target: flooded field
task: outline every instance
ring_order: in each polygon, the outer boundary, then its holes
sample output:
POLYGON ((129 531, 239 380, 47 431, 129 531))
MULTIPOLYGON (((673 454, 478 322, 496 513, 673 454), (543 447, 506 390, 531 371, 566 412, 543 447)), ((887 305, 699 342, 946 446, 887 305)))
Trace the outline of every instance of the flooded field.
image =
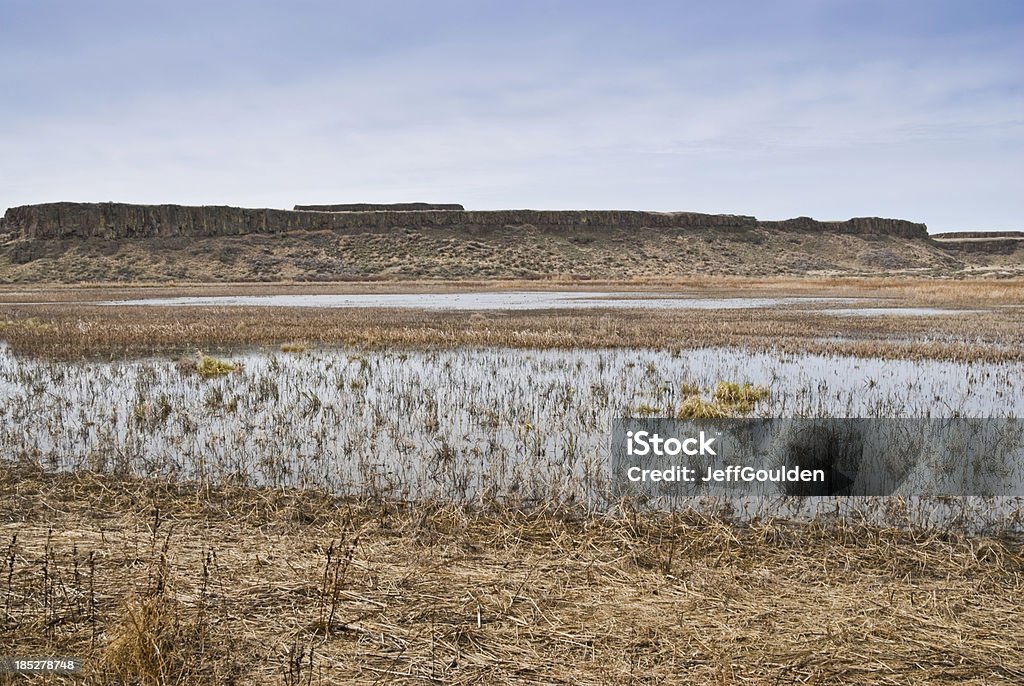
POLYGON ((172 355, 184 350, 225 351, 253 345, 275 347, 295 341, 319 348, 336 347, 382 350, 436 347, 563 349, 587 348, 659 349, 728 347, 760 352, 782 351, 873 358, 1003 362, 1024 360, 1024 287, 1018 282, 887 281, 787 280, 741 281, 712 279, 671 284, 621 283, 394 283, 142 286, 35 290, 18 287, 0 288, 0 338, 20 355, 65 359, 135 357, 149 353, 172 355))
MULTIPOLYGON (((577 504, 600 511, 616 505, 609 482, 612 421, 619 417, 674 417, 687 401, 711 401, 720 381, 767 388, 767 397, 741 414, 755 417, 1018 418, 1024 409, 1021 309, 1015 284, 821 284, 812 287, 680 288, 603 287, 599 290, 530 290, 533 286, 413 288, 401 293, 398 286, 294 287, 235 292, 213 288, 100 290, 68 302, 63 291, 41 293, 33 305, 11 303, 0 336, 11 343, 0 351, 0 449, 14 459, 52 469, 225 484, 304 488, 371 499, 520 505, 577 504), (212 352, 239 369, 209 379, 195 373, 196 350, 212 352)), ((807 513, 835 507, 834 501, 787 497, 742 504, 764 514, 807 513)), ((1006 521, 1015 510, 1005 501, 990 512, 1006 521)), ((1024 490, 1016 475, 1008 491, 1024 490)), ((650 506, 673 508, 680 503, 654 502, 650 506)))
POLYGON ((332 683, 319 674, 353 674, 351 682, 390 681, 396 670, 422 675, 407 682, 494 680, 496 663, 518 684, 531 664, 536 683, 609 683, 609 664, 633 684, 637 646, 656 646, 669 683, 679 681, 679 664, 698 682, 728 683, 737 664, 771 684, 785 679, 845 683, 864 675, 865 645, 891 675, 917 675, 924 663, 945 683, 1019 683, 1024 663, 1018 644, 1024 514, 1024 447, 992 432, 1024 413, 1024 321, 1019 292, 999 285, 896 284, 909 297, 891 297, 888 288, 852 290, 846 282, 826 288, 662 293, 619 290, 532 293, 527 285, 488 293, 292 292, 292 287, 239 294, 207 287, 79 291, 9 292, 0 321, 0 627, 0 636, 41 654, 74 654, 87 659, 82 683, 133 681, 141 649, 167 683, 332 683), (749 489, 711 483, 690 491, 623 489, 615 426, 667 417, 707 420, 723 415, 747 419, 769 450, 744 452, 764 460, 793 457, 796 432, 766 428, 809 418, 865 417, 871 428, 848 442, 861 450, 856 472, 837 466, 854 491, 794 490, 775 482, 749 489), (980 418, 981 459, 969 459, 974 443, 918 440, 935 425, 959 427, 965 418, 980 418), (801 668, 824 627, 832 633, 828 650, 850 656, 829 672, 801 668), (888 470, 889 445, 913 446, 910 469, 888 470), (550 665, 591 665, 564 679, 551 677, 550 665), (872 431, 879 426, 928 428, 894 435, 872 431))
POLYGON ((768 417, 1017 417, 1024 413, 1024 365, 877 360, 815 355, 755 354, 721 348, 674 352, 654 350, 521 350, 497 348, 375 352, 339 349, 300 353, 250 352, 231 357, 239 370, 212 379, 188 372, 168 358, 105 363, 21 360, 5 348, 0 353, 0 443, 5 453, 55 469, 91 469, 129 475, 173 477, 211 482, 314 488, 347 495, 468 502, 494 500, 512 503, 576 502, 599 508, 608 506, 609 428, 614 417, 644 415, 673 416, 689 392, 707 395, 721 379, 768 387, 770 394, 750 414, 768 417))

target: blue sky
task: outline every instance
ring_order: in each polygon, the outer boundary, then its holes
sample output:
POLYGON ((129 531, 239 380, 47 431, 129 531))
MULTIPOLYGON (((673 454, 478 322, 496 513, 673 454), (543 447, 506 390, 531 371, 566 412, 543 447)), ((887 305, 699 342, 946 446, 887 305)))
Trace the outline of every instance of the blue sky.
POLYGON ((769 219, 806 215, 828 220, 875 214, 924 221, 933 230, 1024 228, 1024 1, 784 0, 780 2, 364 2, 193 2, 0 0, 0 207, 61 200, 289 207, 297 203, 430 201, 463 203, 469 208, 616 208, 750 214, 769 219))

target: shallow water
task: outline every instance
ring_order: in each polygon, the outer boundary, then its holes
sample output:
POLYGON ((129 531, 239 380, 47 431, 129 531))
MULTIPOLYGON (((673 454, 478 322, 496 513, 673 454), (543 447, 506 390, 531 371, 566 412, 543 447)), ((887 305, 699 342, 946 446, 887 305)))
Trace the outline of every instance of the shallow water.
POLYGON ((985 310, 967 309, 952 309, 928 307, 895 307, 833 308, 825 311, 830 314, 840 316, 934 316, 983 313, 985 310))
POLYGON ((156 298, 122 301, 104 301, 104 305, 307 307, 340 308, 407 308, 429 310, 465 310, 469 311, 598 308, 622 308, 739 309, 822 303, 854 303, 860 300, 848 298, 790 297, 766 298, 704 298, 681 294, 675 295, 618 292, 542 291, 506 291, 465 293, 351 294, 272 295, 258 296, 195 296, 172 298, 156 298))
POLYGON ((113 306, 120 305, 166 307, 198 306, 217 307, 394 308, 416 309, 428 311, 492 311, 499 310, 520 311, 562 309, 596 309, 619 308, 712 310, 786 307, 840 316, 925 316, 978 313, 983 310, 888 306, 882 299, 802 296, 754 298, 748 297, 701 297, 688 293, 586 292, 577 291, 504 291, 500 292, 373 294, 339 294, 192 296, 111 301, 103 301, 95 304, 113 306), (833 307, 837 305, 856 305, 856 307, 833 307))
POLYGON ((6 347, 0 348, 0 451, 11 459, 29 459, 54 469, 88 468, 120 473, 325 489, 344 494, 468 501, 495 499, 512 502, 581 502, 607 506, 611 419, 647 411, 671 415, 683 400, 682 384, 699 384, 706 398, 719 379, 769 386, 773 394, 753 414, 768 417, 1010 417, 1024 414, 1024 363, 957 363, 743 352, 729 348, 675 352, 654 350, 526 350, 493 348, 420 351, 323 350, 299 355, 251 353, 232 358, 243 364, 241 371, 214 380, 181 373, 169 359, 70 363, 18 359, 6 347))

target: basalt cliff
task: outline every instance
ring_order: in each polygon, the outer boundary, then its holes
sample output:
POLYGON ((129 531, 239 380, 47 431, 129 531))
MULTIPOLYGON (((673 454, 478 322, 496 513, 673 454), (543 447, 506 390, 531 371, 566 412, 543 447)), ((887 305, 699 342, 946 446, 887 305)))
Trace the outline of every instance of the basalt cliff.
POLYGON ((65 202, 14 207, 6 211, 0 230, 25 239, 103 239, 234 236, 252 234, 285 234, 301 231, 325 230, 349 233, 440 227, 515 231, 517 226, 560 231, 571 237, 612 229, 654 229, 699 231, 707 229, 742 232, 760 229, 805 232, 890 236, 911 239, 927 237, 926 225, 897 219, 865 218, 823 222, 804 217, 782 221, 760 221, 752 216, 703 214, 687 212, 502 210, 498 211, 465 211, 461 205, 432 205, 425 203, 389 205, 320 205, 298 206, 293 210, 236 208, 224 206, 137 205, 118 203, 71 203, 65 202))
MULTIPOLYGON (((581 210, 559 211, 533 210, 466 211, 461 205, 428 203, 301 205, 292 210, 202 206, 59 202, 10 208, 0 222, 0 281, 199 281, 338 280, 392 278, 620 278, 685 276, 706 273, 755 275, 810 274, 952 273, 975 266, 983 252, 963 250, 931 239, 924 224, 897 219, 868 217, 837 221, 817 221, 806 217, 768 222, 751 216, 679 212, 581 210)), ((1002 252, 999 259, 1013 264, 1019 254, 1002 252)))

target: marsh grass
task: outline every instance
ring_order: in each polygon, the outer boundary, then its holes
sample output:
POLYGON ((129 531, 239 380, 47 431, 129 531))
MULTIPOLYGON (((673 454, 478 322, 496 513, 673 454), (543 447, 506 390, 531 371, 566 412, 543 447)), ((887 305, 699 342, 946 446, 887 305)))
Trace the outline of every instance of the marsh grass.
POLYGON ((689 310, 576 310, 474 313, 388 309, 329 309, 274 307, 188 307, 96 306, 82 300, 94 300, 212 294, 393 293, 418 289, 436 293, 519 288, 540 290, 561 287, 558 282, 488 282, 337 285, 217 286, 105 289, 42 289, 34 292, 1 290, 0 321, 0 336, 19 353, 72 360, 83 356, 120 357, 198 348, 208 350, 258 345, 279 349, 282 343, 299 342, 310 347, 351 346, 364 348, 494 346, 525 348, 624 347, 695 348, 725 345, 755 351, 807 352, 901 359, 1004 361, 1024 358, 1024 280, 972 280, 768 279, 764 280, 710 279, 706 281, 666 281, 596 282, 572 287, 652 291, 676 285, 697 296, 736 297, 878 297, 888 305, 982 308, 983 312, 938 314, 920 317, 836 317, 820 311, 777 307, 761 308, 753 319, 746 310, 699 311, 689 310))
POLYGON ((748 382, 740 383, 725 381, 720 381, 715 387, 713 396, 715 402, 736 412, 745 413, 750 411, 761 401, 769 397, 771 393, 767 387, 754 385, 748 382))
POLYGON ((700 397, 701 388, 698 384, 689 381, 682 384, 681 391, 686 397, 675 413, 676 419, 717 419, 734 417, 749 413, 754 410, 758 403, 770 397, 770 391, 767 387, 755 385, 748 382, 739 383, 719 380, 714 389, 711 400, 705 400, 700 397))
POLYGON ((6 468, 0 474, 0 507, 12 520, 0 522, 0 537, 16 564, 4 574, 0 636, 21 651, 80 655, 86 665, 80 684, 197 684, 498 683, 746 683, 756 686, 792 682, 867 685, 896 674, 899 681, 926 684, 1018 684, 1024 674, 1024 618, 1018 606, 1024 560, 1019 539, 996 532, 980 539, 951 530, 878 526, 853 518, 821 517, 800 523, 774 518, 742 522, 709 504, 673 513, 642 512, 627 502, 601 516, 576 508, 534 509, 342 499, 313 491, 224 487, 6 468), (94 571, 73 576, 73 556, 94 561, 94 571))
MULTIPOLYGON (((473 316, 404 312, 108 309, 18 305, 0 320, 0 332, 20 355, 0 350, 4 427, 0 436, 0 642, 26 653, 83 655, 86 684, 575 683, 845 683, 1020 684, 1024 678, 1021 532, 1024 522, 1020 507, 975 499, 768 499, 755 503, 702 499, 667 513, 626 501, 596 503, 606 468, 600 458, 609 417, 634 409, 685 408, 695 416, 760 412, 784 416, 957 416, 987 407, 1018 408, 1022 328, 1017 311, 919 322, 872 319, 840 324, 833 318, 776 310, 752 322, 746 313, 541 313, 473 316), (245 365, 209 357, 225 374, 177 374, 169 359, 81 363, 83 353, 121 356, 198 346, 208 350, 253 343, 274 346, 298 336, 314 345, 349 343, 356 349, 247 356, 245 365), (849 358, 792 356, 807 349, 913 360, 873 367, 859 359, 843 378, 828 376, 849 358), (713 343, 773 352, 764 356, 708 348, 713 343), (723 378, 758 380, 773 390, 750 383, 716 383, 723 378), (973 360, 963 365, 923 362, 932 359, 973 360), (578 350, 583 345, 639 348, 578 350), (815 342, 822 335, 857 339, 815 342), (765 378, 750 373, 757 358, 765 378), (826 376, 805 370, 823 364, 826 376)), ((915 297, 952 298, 945 285, 915 297)), ((998 298, 1014 296, 1020 286, 1008 284, 998 298)))
POLYGON ((225 360, 216 358, 207 354, 199 353, 194 366, 195 373, 204 378, 213 378, 227 375, 240 369, 239 363, 232 362, 225 360))
POLYGON ((1019 363, 967 364, 904 361, 874 362, 848 358, 745 353, 727 349, 679 351, 633 350, 531 351, 487 348, 418 351, 317 350, 301 355, 247 353, 230 376, 207 378, 193 372, 182 375, 168 359, 74 363, 24 359, 0 347, 0 390, 4 395, 0 447, 7 460, 72 471, 87 468, 114 474, 198 480, 202 482, 317 488, 348 495, 387 499, 429 499, 465 503, 488 497, 511 505, 575 501, 603 508, 609 501, 609 425, 619 416, 729 417, 935 417, 1006 416, 1024 413, 1019 363), (705 395, 682 395, 699 388, 705 395))
POLYGON ((471 291, 548 290, 675 292, 682 291, 705 295, 711 293, 727 296, 748 296, 752 293, 769 296, 803 295, 808 296, 875 297, 894 299, 911 304, 926 304, 952 306, 1013 305, 1024 302, 1024 278, 983 276, 951 279, 909 275, 895 277, 782 275, 757 277, 704 274, 699 276, 608 278, 597 278, 568 275, 526 279, 495 278, 425 279, 374 279, 320 283, 284 280, 274 283, 166 282, 162 283, 94 282, 82 284, 38 283, 30 285, 0 284, 0 302, 22 303, 32 301, 70 303, 101 300, 222 295, 382 294, 419 292, 452 293, 471 291))
POLYGON ((702 389, 699 383, 691 380, 687 380, 680 384, 680 393, 683 397, 700 396, 702 389))
POLYGON ((729 406, 715 401, 707 401, 702 399, 698 396, 690 396, 680 405, 676 414, 676 419, 713 419, 734 417, 733 409, 729 406))
POLYGON ((119 612, 119 619, 110 626, 106 645, 100 658, 105 670, 127 681, 135 680, 147 686, 157 686, 177 682, 193 638, 182 626, 180 602, 167 586, 167 564, 165 547, 162 558, 156 563, 158 577, 150 588, 130 593, 119 612))

